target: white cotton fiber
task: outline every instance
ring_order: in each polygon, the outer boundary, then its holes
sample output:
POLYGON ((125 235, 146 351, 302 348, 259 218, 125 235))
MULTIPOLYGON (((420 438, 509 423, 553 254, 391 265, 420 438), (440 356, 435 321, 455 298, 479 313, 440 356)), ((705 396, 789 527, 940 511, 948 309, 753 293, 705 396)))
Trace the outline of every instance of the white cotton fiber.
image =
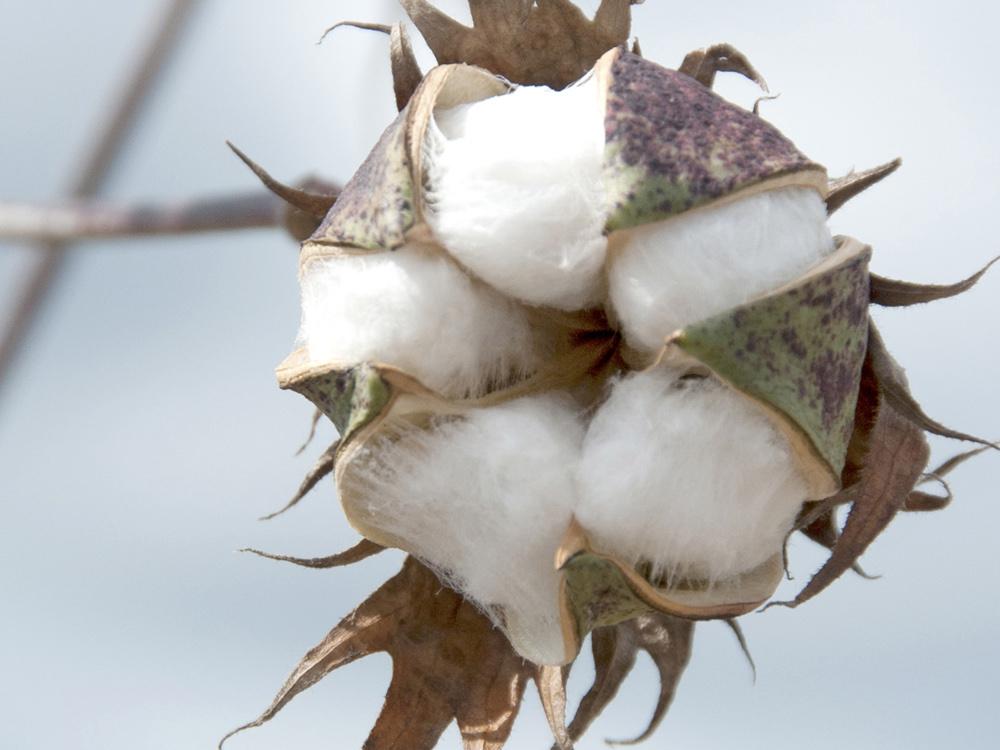
POLYGON ((833 241, 826 223, 826 205, 817 192, 807 188, 783 188, 747 197, 723 206, 698 209, 668 220, 639 227, 627 234, 624 246, 615 251, 608 266, 611 303, 631 345, 651 353, 661 350, 664 339, 682 327, 741 304, 790 282, 833 250, 833 241))
POLYGON ((341 480, 353 495, 363 499, 366 521, 404 542, 407 549, 441 573, 450 583, 480 605, 508 634, 519 654, 538 663, 558 663, 564 659, 558 607, 558 581, 554 565, 555 551, 569 524, 575 498, 573 472, 584 430, 573 401, 554 394, 518 399, 499 406, 473 411, 466 418, 437 421, 429 430, 407 429, 395 443, 384 438, 364 448, 341 480))
POLYGON ((302 319, 300 337, 313 363, 375 361, 396 366, 449 397, 480 395, 491 386, 532 373, 548 355, 539 333, 534 333, 526 309, 471 278, 446 257, 429 254, 414 246, 405 246, 397 251, 316 259, 302 271, 302 319))
POLYGON ((521 87, 508 94, 438 112, 428 130, 426 150, 429 179, 429 223, 440 242, 468 269, 502 292, 533 304, 568 309, 583 309, 598 304, 602 295, 602 271, 607 245, 603 232, 606 212, 602 180, 604 141, 604 113, 595 76, 559 92, 543 87, 521 87))
POLYGON ((576 515, 599 549, 613 552, 632 564, 641 560, 652 562, 655 573, 675 582, 686 578, 722 580, 754 568, 778 552, 808 492, 806 482, 794 464, 788 444, 759 409, 737 393, 712 378, 684 379, 679 371, 662 367, 652 371, 632 374, 615 383, 607 401, 600 407, 586 433, 578 475, 581 498, 576 515))

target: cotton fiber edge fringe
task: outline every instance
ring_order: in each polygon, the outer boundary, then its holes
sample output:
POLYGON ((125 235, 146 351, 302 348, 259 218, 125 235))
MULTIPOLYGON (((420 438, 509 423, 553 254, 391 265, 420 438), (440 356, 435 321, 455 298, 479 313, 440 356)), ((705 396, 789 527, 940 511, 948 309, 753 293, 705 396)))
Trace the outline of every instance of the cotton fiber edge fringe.
POLYGON ((544 87, 521 87, 508 94, 438 112, 428 131, 426 150, 430 178, 429 221, 434 232, 448 251, 474 274, 501 291, 529 303, 566 309, 582 309, 598 305, 603 295, 602 271, 608 242, 603 234, 606 211, 602 178, 604 143, 604 115, 596 78, 592 76, 573 86, 558 92, 544 87))
POLYGON ((558 610, 558 584, 553 562, 555 551, 570 522, 576 496, 573 474, 584 430, 576 405, 566 397, 547 395, 516 400, 503 405, 471 412, 466 418, 437 421, 427 430, 408 428, 397 441, 377 440, 356 458, 342 481, 366 503, 365 516, 382 530, 407 542, 408 550, 430 565, 452 586, 477 603, 506 632, 520 655, 534 662, 554 664, 565 659, 558 610), (504 608, 501 617, 494 605, 504 608))
POLYGON ((807 188, 785 188, 754 195, 720 207, 695 210, 666 221, 645 225, 629 232, 625 245, 610 259, 609 280, 611 304, 631 345, 647 352, 659 352, 666 337, 683 327, 744 303, 795 279, 833 250, 833 240, 826 223, 826 206, 817 192, 807 188))
POLYGON ((482 394, 494 384, 525 376, 536 370, 549 354, 541 334, 534 331, 526 309, 473 280, 445 257, 430 255, 415 247, 406 246, 392 253, 346 256, 315 260, 302 272, 302 319, 300 337, 313 363, 375 361, 396 366, 420 379, 425 385, 450 397, 482 394))
POLYGON ((673 583, 686 578, 722 580, 752 569, 778 552, 808 492, 806 483, 794 463, 786 441, 758 409, 736 392, 713 379, 682 379, 680 371, 662 367, 615 381, 608 399, 599 409, 587 430, 577 474, 581 500, 575 512, 600 549, 612 551, 631 563, 652 562, 655 576, 664 575, 673 583))

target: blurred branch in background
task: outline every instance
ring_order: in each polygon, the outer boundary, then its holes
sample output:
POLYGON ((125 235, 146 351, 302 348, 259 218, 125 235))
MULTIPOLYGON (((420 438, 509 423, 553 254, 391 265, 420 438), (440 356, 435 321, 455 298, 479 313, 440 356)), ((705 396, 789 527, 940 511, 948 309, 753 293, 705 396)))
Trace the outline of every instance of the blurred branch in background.
POLYGON ((281 226, 285 224, 289 206, 282 200, 269 192, 262 191, 248 194, 156 204, 119 204, 96 201, 71 201, 57 203, 0 202, 0 240, 64 243, 90 239, 179 234, 281 226))
MULTIPOLYGON (((96 195, 104 185, 144 106, 148 101, 172 53, 176 49, 184 26, 199 0, 170 0, 157 29, 94 142, 94 146, 68 191, 69 196, 75 200, 96 195)), ((65 262, 68 244, 52 239, 39 247, 39 257, 24 285, 0 340, 0 389, 33 324, 44 304, 65 262)))

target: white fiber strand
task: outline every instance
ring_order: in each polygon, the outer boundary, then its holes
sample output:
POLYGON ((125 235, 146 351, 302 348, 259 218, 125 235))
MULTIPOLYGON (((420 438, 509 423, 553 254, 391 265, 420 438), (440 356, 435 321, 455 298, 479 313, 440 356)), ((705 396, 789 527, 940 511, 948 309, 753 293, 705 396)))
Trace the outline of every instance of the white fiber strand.
POLYGON ((435 234, 450 253, 477 276, 504 293, 533 304, 568 309, 582 309, 599 304, 603 293, 602 273, 607 244, 603 233, 606 217, 602 172, 604 145, 604 116, 596 76, 559 92, 543 87, 521 87, 508 94, 438 112, 430 125, 425 146, 430 183, 428 220, 435 234))
POLYGON ((475 602, 505 630, 520 655, 537 663, 560 663, 564 658, 558 606, 558 580, 554 565, 554 553, 569 524, 575 497, 573 470, 584 431, 574 404, 568 398, 547 395, 516 400, 496 407, 473 411, 466 418, 437 421, 429 430, 408 429, 394 442, 383 439, 365 448, 351 464, 346 480, 366 504, 365 516, 380 529, 405 542, 408 550, 437 570, 448 582, 475 602))
POLYGON ((826 205, 816 191, 806 188, 785 188, 754 195, 720 207, 695 210, 668 220, 643 226, 629 232, 625 246, 610 259, 609 282, 611 303, 630 344, 647 352, 659 352, 665 339, 678 329, 744 303, 795 279, 833 250, 833 240, 826 224, 826 205))
POLYGON ((377 361, 399 367, 450 398, 481 394, 493 384, 532 373, 548 355, 524 308, 471 279, 446 258, 425 253, 408 245, 396 251, 314 260, 302 273, 302 319, 300 337, 312 363, 377 361))
POLYGON ((675 581, 692 578, 720 581, 748 571, 778 552, 809 490, 784 439, 763 414, 744 397, 713 379, 683 379, 680 372, 661 367, 653 371, 634 374, 617 381, 587 430, 578 472, 581 499, 575 513, 600 548, 611 551, 633 564, 641 560, 653 563, 654 573, 675 581))

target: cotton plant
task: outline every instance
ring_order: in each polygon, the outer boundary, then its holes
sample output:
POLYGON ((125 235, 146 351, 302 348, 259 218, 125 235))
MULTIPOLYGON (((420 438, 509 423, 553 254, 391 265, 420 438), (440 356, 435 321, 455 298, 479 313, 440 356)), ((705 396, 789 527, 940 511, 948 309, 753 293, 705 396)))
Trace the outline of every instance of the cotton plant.
POLYGON ((895 170, 899 161, 835 180, 755 111, 744 110, 711 91, 717 71, 734 71, 764 84, 746 58, 726 44, 692 52, 675 71, 645 59, 630 39, 630 2, 604 0, 592 21, 566 0, 470 0, 474 26, 468 29, 421 0, 401 2, 440 62, 425 75, 418 67, 402 24, 387 27, 399 114, 335 202, 268 182, 306 217, 300 263, 302 322, 296 349, 277 370, 280 385, 307 397, 340 433, 291 504, 332 471, 345 515, 364 540, 346 553, 318 560, 283 559, 320 568, 348 564, 390 547, 409 553, 403 568, 307 655, 255 726, 273 717, 291 698, 337 667, 369 652, 386 651, 394 657, 393 683, 366 748, 430 748, 454 718, 467 748, 500 748, 510 732, 527 681, 535 680, 558 745, 568 748, 610 700, 640 650, 651 653, 664 685, 647 737, 663 717, 690 653, 692 628, 697 620, 723 619, 740 635, 736 618, 767 605, 786 571, 786 541, 797 531, 831 549, 830 557, 789 606, 804 604, 849 569, 898 511, 937 509, 948 501, 920 488, 989 444, 931 421, 921 410, 868 315, 870 304, 900 306, 951 296, 971 288, 983 272, 952 286, 916 286, 870 274, 871 248, 856 238, 831 235, 826 219, 843 203, 895 170), (566 673, 591 633, 598 678, 568 727, 564 724, 566 673), (983 444, 928 473, 926 432, 983 444), (851 507, 842 529, 836 519, 841 506, 851 507))

